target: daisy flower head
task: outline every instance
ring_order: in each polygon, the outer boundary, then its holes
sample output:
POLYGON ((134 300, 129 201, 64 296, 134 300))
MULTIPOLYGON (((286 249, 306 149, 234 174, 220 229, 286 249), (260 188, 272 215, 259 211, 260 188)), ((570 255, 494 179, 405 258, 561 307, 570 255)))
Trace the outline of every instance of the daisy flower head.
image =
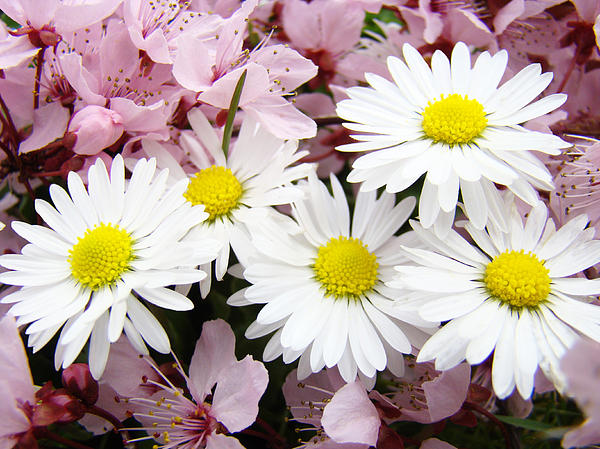
POLYGON ((358 195, 352 225, 345 193, 336 177, 330 176, 334 196, 312 172, 307 182, 301 183, 306 198, 293 203, 293 213, 299 228, 297 234, 288 233, 285 229, 254 233, 252 242, 257 252, 248 262, 243 275, 252 285, 232 295, 228 301, 229 305, 266 304, 246 332, 247 338, 256 338, 276 331, 264 349, 264 359, 268 361, 282 355, 286 364, 300 357, 298 375, 301 379, 323 368, 337 366, 346 383, 354 381, 358 371, 365 380, 370 379, 374 382, 376 372, 387 368, 401 376, 404 367, 401 353, 410 353, 413 346, 420 347, 428 334, 417 326, 431 327, 437 326, 421 319, 414 313, 395 310, 393 298, 401 293, 384 285, 394 276, 394 266, 404 259, 398 250, 399 242, 410 240, 406 235, 399 237, 394 235, 414 210, 415 197, 409 197, 395 205, 395 195, 384 192, 378 199, 375 192, 363 192, 358 195))
POLYGON ((337 115, 353 123, 344 123, 348 129, 364 133, 351 136, 359 141, 337 147, 340 151, 375 151, 357 159, 348 178, 349 182, 362 182, 361 190, 372 190, 385 185, 388 192, 401 192, 426 173, 419 205, 419 216, 423 227, 429 228, 437 221, 439 230, 447 231, 452 223, 460 189, 470 223, 482 230, 489 218, 500 225, 506 224, 497 207, 501 201, 494 183, 506 186, 531 206, 538 200, 536 189, 553 190, 552 176, 530 150, 553 154, 571 145, 556 136, 524 129, 520 124, 554 110, 565 102, 566 94, 553 94, 531 103, 552 81, 552 73, 542 73, 540 64, 530 64, 498 88, 506 67, 508 55, 504 49, 492 56, 487 52, 481 53, 472 68, 468 46, 459 41, 454 47, 450 60, 439 50, 433 54, 430 67, 414 47, 408 44, 403 45, 404 60, 389 56, 386 63, 394 83, 369 72, 365 76, 371 87, 353 87, 346 90, 349 98, 337 104, 337 115))
POLYGON ((544 204, 540 202, 532 208, 524 224, 514 202, 514 195, 505 195, 504 212, 507 218, 509 231, 505 232, 490 224, 483 230, 479 230, 470 222, 465 225, 466 230, 480 249, 475 248, 452 229, 443 240, 416 222, 410 223, 430 250, 402 247, 415 266, 402 265, 395 267, 399 274, 388 286, 412 290, 413 296, 400 308, 417 309, 423 319, 448 322, 423 345, 417 359, 421 362, 435 359, 436 370, 448 370, 465 359, 472 365, 482 363, 492 352, 492 384, 497 397, 506 398, 516 388, 525 400, 532 395, 535 373, 538 366, 560 391, 564 389, 564 376, 560 368, 560 358, 583 335, 600 341, 600 307, 590 303, 600 292, 600 281, 573 276, 600 261, 600 241, 593 240, 594 228, 586 228, 588 220, 584 214, 576 217, 557 230, 544 204))
MULTIPOLYGON (((209 238, 218 240, 222 245, 215 262, 215 278, 220 281, 228 269, 230 247, 241 262, 246 258, 249 237, 248 228, 254 226, 266 227, 270 221, 277 221, 280 215, 272 206, 288 204, 302 196, 302 192, 290 183, 306 176, 312 168, 309 164, 292 165, 309 153, 305 151, 297 151, 298 144, 297 140, 284 140, 276 137, 248 115, 244 118, 237 140, 232 145, 227 156, 223 152, 220 139, 203 113, 196 108, 187 114, 195 136, 190 133, 181 135, 181 144, 193 164, 193 173, 189 174, 180 168, 172 171, 173 177, 191 179, 182 197, 191 205, 203 205, 209 217, 196 227, 190 235, 194 238, 209 238)), ((159 144, 153 141, 143 141, 144 149, 152 154, 160 154, 159 144)), ((210 289, 211 275, 200 283, 203 298, 207 295, 210 289)), ((212 265, 208 263, 201 267, 210 274, 212 265)))
POLYGON ((144 300, 157 306, 173 310, 188 310, 193 308, 192 301, 166 286, 197 282, 206 277, 206 273, 193 267, 215 259, 219 243, 213 240, 189 241, 183 239, 190 229, 209 217, 202 206, 192 206, 181 196, 189 184, 186 179, 167 189, 168 170, 163 170, 155 176, 156 159, 140 159, 133 170, 131 180, 126 184, 123 158, 118 154, 113 161, 109 175, 101 158, 89 169, 87 190, 78 174, 71 172, 68 177, 68 193, 58 185, 52 185, 49 190, 54 206, 44 200, 36 199, 35 210, 50 228, 15 221, 11 224, 15 232, 30 242, 24 246, 21 254, 0 255, 0 265, 10 270, 0 275, 0 282, 22 288, 3 298, 1 302, 14 304, 8 312, 16 317, 19 325, 27 324, 28 344, 37 352, 62 327, 55 354, 55 368, 70 366, 89 339, 89 366, 94 377, 99 378, 104 370, 111 343, 118 339, 123 330, 139 352, 148 353, 144 341, 162 354, 170 351, 169 339, 161 324, 143 304, 144 300))

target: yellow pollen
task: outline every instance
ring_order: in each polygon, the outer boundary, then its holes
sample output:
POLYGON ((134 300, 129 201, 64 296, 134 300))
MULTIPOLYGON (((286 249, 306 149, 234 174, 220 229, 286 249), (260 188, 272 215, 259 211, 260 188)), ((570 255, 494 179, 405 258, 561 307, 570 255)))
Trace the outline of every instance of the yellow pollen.
POLYGON ((425 135, 435 142, 441 142, 451 146, 469 143, 481 133, 487 125, 486 115, 482 105, 476 100, 457 94, 452 94, 446 97, 442 94, 440 99, 433 102, 429 102, 422 114, 422 125, 425 135))
POLYGON ((340 236, 339 238, 333 238, 325 245, 320 247, 313 267, 316 279, 320 282, 326 292, 326 296, 333 296, 337 298, 349 297, 356 299, 374 286, 377 280, 377 274, 378 265, 375 255, 369 252, 366 246, 359 239, 340 236))
POLYGON ((550 292, 551 279, 548 275, 549 271, 539 259, 533 253, 521 251, 507 251, 497 256, 487 265, 484 276, 484 281, 487 289, 492 297, 514 308, 535 307, 545 300, 550 292))
POLYGON ((187 190, 183 196, 194 205, 203 204, 206 212, 210 215, 209 220, 212 221, 221 216, 226 215, 232 210, 237 207, 243 192, 242 186, 230 169, 220 166, 212 166, 197 172, 191 179, 187 190))
POLYGON ((82 284, 93 290, 115 283, 125 271, 130 270, 130 262, 135 258, 132 247, 133 242, 129 234, 121 227, 102 223, 94 228, 86 230, 84 236, 78 238, 78 242, 70 249, 68 259, 73 277, 82 284))

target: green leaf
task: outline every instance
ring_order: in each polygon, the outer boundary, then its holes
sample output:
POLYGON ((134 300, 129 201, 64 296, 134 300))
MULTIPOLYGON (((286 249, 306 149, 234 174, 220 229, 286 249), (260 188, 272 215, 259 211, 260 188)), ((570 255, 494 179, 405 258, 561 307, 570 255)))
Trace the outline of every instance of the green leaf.
POLYGON ((12 29, 16 29, 20 28, 20 25, 9 17, 5 13, 1 12, 0 20, 2 20, 8 27, 12 29))
POLYGON ((227 158, 233 127, 233 122, 239 103, 243 87, 247 74, 247 70, 244 70, 237 83, 231 100, 224 131, 222 146, 223 152, 227 158))
POLYGON ((502 422, 510 425, 528 430, 537 431, 544 431, 549 429, 553 426, 550 424, 538 421, 518 418, 511 416, 496 415, 496 418, 502 422))

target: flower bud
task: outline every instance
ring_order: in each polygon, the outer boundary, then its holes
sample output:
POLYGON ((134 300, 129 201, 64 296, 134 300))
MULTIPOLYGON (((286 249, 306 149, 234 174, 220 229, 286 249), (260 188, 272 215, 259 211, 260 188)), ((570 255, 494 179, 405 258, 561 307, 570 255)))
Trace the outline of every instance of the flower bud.
POLYGON ((86 405, 94 405, 98 399, 99 393, 99 387, 97 382, 92 376, 87 364, 80 363, 76 363, 71 365, 62 372, 62 383, 66 391, 79 399, 86 405))
POLYGON ((55 390, 49 381, 41 389, 36 392, 36 397, 37 403, 33 411, 32 423, 33 427, 46 426, 56 423, 68 423, 76 421, 82 418, 85 413, 85 408, 78 398, 72 396, 64 389, 59 389, 55 390))
POLYGON ((94 155, 113 144, 117 141, 124 131, 121 115, 114 111, 97 105, 89 105, 77 112, 73 117, 70 123, 68 131, 78 136, 73 149, 75 153, 83 155, 94 155))

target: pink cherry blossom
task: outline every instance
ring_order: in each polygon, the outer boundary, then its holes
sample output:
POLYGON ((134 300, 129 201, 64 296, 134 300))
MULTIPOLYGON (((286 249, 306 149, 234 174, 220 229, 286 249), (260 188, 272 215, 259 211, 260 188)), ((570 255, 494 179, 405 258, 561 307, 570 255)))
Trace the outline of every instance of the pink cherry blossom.
POLYGON ((177 48, 177 39, 187 31, 190 35, 196 36, 200 34, 204 37, 214 36, 221 19, 217 14, 200 14, 190 7, 190 2, 166 2, 147 0, 125 0, 123 7, 125 21, 132 41, 140 50, 144 50, 152 61, 164 64, 172 64, 177 48))
POLYGON ((441 372, 435 370, 433 363, 427 362, 425 363, 410 363, 404 376, 398 379, 395 392, 383 395, 375 391, 370 392, 371 398, 381 403, 383 407, 390 410, 388 422, 399 421, 413 421, 421 423, 429 423, 436 422, 451 416, 460 410, 466 398, 470 380, 470 368, 468 364, 462 363, 449 370, 441 372), (397 412, 392 411, 397 408, 397 412))
POLYGON ((257 0, 246 0, 240 9, 224 22, 213 39, 207 40, 201 37, 180 39, 178 43, 178 50, 173 67, 173 75, 181 86, 198 93, 197 100, 222 109, 228 109, 236 86, 243 72, 246 71, 246 79, 239 103, 240 108, 262 124, 273 134, 281 138, 302 138, 311 137, 316 134, 316 126, 313 121, 301 113, 290 103, 284 97, 293 93, 296 88, 317 74, 317 67, 294 50, 281 45, 268 46, 264 44, 251 52, 243 50, 242 46, 247 27, 246 20, 257 4, 257 0))
POLYGON ((0 69, 5 69, 17 66, 29 60, 38 53, 39 48, 33 46, 30 41, 26 36, 13 36, 9 34, 4 23, 0 23, 0 69))
POLYGON ((365 15, 362 6, 346 0, 315 0, 309 3, 299 0, 286 0, 282 2, 283 8, 281 18, 283 29, 292 46, 300 51, 319 66, 319 74, 312 82, 316 88, 321 82, 329 83, 335 74, 337 60, 357 44, 360 38, 365 15), (345 17, 341 22, 338 17, 345 17))
POLYGON ((0 417, 0 446, 9 448, 18 442, 20 438, 33 438, 25 434, 32 430, 30 409, 35 402, 33 382, 31 376, 25 351, 13 316, 5 316, 0 321, 0 339, 2 343, 0 347, 0 417))
POLYGON ((582 425, 568 432, 563 439, 562 444, 564 448, 579 447, 600 444, 600 376, 600 344, 589 340, 581 340, 569 350, 561 360, 561 368, 564 372, 567 380, 567 392, 574 397, 578 404, 585 412, 586 418, 582 425))
MULTIPOLYGON (((148 378, 139 387, 157 389, 152 396, 130 397, 127 402, 136 417, 145 427, 138 430, 146 430, 149 435, 135 440, 156 439, 164 449, 174 448, 187 449, 205 447, 209 449, 226 448, 244 448, 237 439, 226 434, 239 432, 252 424, 258 413, 258 401, 265 391, 268 381, 268 374, 262 363, 247 356, 239 361, 234 357, 235 337, 229 325, 223 319, 205 322, 190 363, 189 376, 185 374, 180 364, 176 364, 179 374, 185 378, 191 398, 184 396, 181 388, 176 387, 159 369, 151 359, 147 359, 161 380, 155 381, 148 378), (158 421, 155 416, 162 417, 158 421), (206 399, 210 394, 211 400, 206 399)), ((124 391, 123 387, 118 385, 118 376, 109 375, 108 383, 114 385, 116 390, 124 391)), ((140 376, 134 376, 136 383, 140 376)))
POLYGON ((554 179, 556 190, 550 194, 550 207, 559 225, 565 224, 570 219, 581 214, 587 214, 591 225, 600 230, 600 190, 598 184, 597 176, 600 172, 600 142, 592 140, 588 141, 582 140, 565 155, 566 160, 559 165, 559 171, 554 179))
POLYGON ((377 443, 380 425, 380 420, 378 412, 368 396, 364 385, 358 380, 346 385, 336 369, 327 369, 310 376, 301 382, 297 381, 297 374, 295 370, 288 375, 283 386, 283 392, 295 422, 311 425, 317 434, 299 447, 311 448, 334 449, 338 447, 346 449, 365 449, 377 443))
POLYGON ((65 78, 82 100, 76 107, 83 108, 87 105, 105 108, 111 110, 100 115, 98 108, 91 108, 76 120, 76 126, 84 126, 79 130, 77 145, 80 154, 92 154, 102 149, 97 146, 120 138, 119 130, 127 132, 131 136, 143 136, 152 135, 156 138, 165 139, 169 136, 167 122, 182 90, 171 82, 170 65, 152 63, 149 67, 143 65, 138 56, 139 51, 130 40, 126 25, 118 22, 110 22, 105 35, 110 37, 89 44, 82 56, 75 52, 65 53, 58 58, 65 78), (95 137, 85 130, 85 126, 93 119, 101 121, 108 132, 107 136, 95 137), (88 143, 85 139, 94 139, 88 143))
POLYGON ((29 137, 20 143, 19 150, 20 153, 27 153, 44 147, 48 144, 62 137, 66 130, 70 117, 69 111, 59 103, 50 103, 33 111, 33 132, 29 137))
MULTIPOLYGON (((135 339, 135 335, 127 335, 135 342, 138 349, 134 348, 129 339, 123 335, 114 343, 109 354, 105 370, 102 377, 98 382, 99 386, 99 393, 96 406, 106 410, 120 420, 124 420, 133 413, 132 405, 125 399, 130 397, 147 398, 151 397, 159 389, 148 382, 159 382, 161 378, 148 362, 142 358, 142 354, 147 354, 144 343, 135 339)), ((87 414, 78 422, 89 431, 95 434, 102 434, 112 429, 112 425, 109 421, 91 414, 87 414)))
POLYGON ((58 42, 62 36, 84 27, 89 26, 111 15, 123 0, 105 0, 101 1, 85 0, 70 1, 66 0, 45 0, 42 8, 38 1, 24 0, 0 0, 0 9, 23 27, 16 32, 20 35, 28 34, 33 44, 39 47, 52 46, 58 42))

